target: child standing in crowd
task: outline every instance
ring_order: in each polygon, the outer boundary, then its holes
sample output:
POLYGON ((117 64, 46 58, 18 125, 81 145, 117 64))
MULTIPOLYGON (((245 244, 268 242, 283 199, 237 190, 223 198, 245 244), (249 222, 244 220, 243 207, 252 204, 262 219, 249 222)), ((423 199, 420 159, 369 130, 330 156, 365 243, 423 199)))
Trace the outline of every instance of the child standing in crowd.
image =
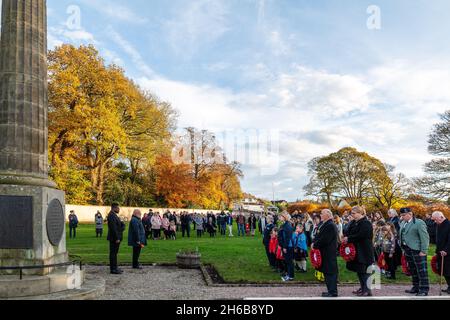
POLYGON ((177 229, 176 222, 177 221, 174 220, 170 221, 169 232, 169 238, 172 240, 176 240, 176 233, 177 229))
POLYGON ((169 230, 170 222, 168 216, 168 214, 164 214, 162 221, 162 224, 161 224, 163 231, 165 239, 166 240, 170 239, 169 238, 169 230))
POLYGON ((375 261, 378 261, 379 257, 383 251, 383 233, 382 229, 385 225, 384 221, 379 221, 374 224, 374 233, 373 244, 375 256, 375 261))
POLYGON ((277 258, 278 241, 278 228, 274 227, 271 232, 271 236, 269 244, 269 248, 270 260, 275 261, 275 266, 274 271, 279 272, 280 272, 280 266, 279 261, 277 258))
POLYGON ((307 273, 307 258, 308 254, 307 249, 307 240, 306 236, 304 232, 304 228, 302 224, 297 224, 296 230, 293 234, 292 238, 292 242, 294 249, 294 254, 295 266, 296 270, 302 273, 307 273))
POLYGON ((382 231, 383 238, 382 243, 382 247, 385 259, 387 266, 386 278, 394 280, 396 279, 396 271, 397 267, 396 258, 395 253, 396 255, 397 238, 395 229, 395 225, 388 225, 383 226, 382 231))

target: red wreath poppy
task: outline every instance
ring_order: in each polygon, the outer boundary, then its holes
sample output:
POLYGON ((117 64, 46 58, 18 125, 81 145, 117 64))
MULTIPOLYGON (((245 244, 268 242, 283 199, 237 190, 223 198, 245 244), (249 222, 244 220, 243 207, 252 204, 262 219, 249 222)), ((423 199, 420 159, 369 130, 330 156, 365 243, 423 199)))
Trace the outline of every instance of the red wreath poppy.
POLYGON ((437 255, 432 258, 431 263, 432 270, 435 274, 440 275, 440 273, 438 265, 438 257, 437 255))
POLYGON ((378 265, 381 270, 387 270, 387 262, 386 264, 385 254, 383 253, 381 253, 378 260, 378 265))
POLYGON ((411 276, 411 272, 410 272, 407 260, 405 256, 403 255, 401 260, 402 268, 402 272, 407 276, 411 276))
POLYGON ((322 266, 322 258, 321 253, 319 250, 315 249, 310 251, 310 258, 312 266, 316 269, 320 269, 322 266))
POLYGON ((354 245, 350 243, 346 244, 342 244, 340 248, 340 256, 347 262, 351 262, 355 260, 356 256, 356 249, 354 245))

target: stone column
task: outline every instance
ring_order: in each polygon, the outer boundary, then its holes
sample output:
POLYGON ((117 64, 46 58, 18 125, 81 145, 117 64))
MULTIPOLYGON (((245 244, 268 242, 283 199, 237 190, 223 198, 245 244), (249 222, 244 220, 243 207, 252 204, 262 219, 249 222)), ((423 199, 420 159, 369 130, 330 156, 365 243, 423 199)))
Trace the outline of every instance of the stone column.
MULTIPOLYGON (((64 192, 57 190, 55 184, 48 179, 48 139, 47 116, 48 111, 47 56, 47 43, 46 0, 3 0, 2 13, 2 30, 0 48, 0 266, 8 267, 15 266, 26 266, 35 267, 66 262, 68 258, 66 247, 64 220, 64 192)), ((45 268, 26 271, 30 274, 45 274, 53 270, 45 268)))
POLYGON ((48 110, 47 79, 47 31, 46 0, 3 0, 2 17, 2 31, 0 51, 0 184, 38 185, 42 186, 55 187, 53 183, 48 180, 48 140, 47 117, 48 110))

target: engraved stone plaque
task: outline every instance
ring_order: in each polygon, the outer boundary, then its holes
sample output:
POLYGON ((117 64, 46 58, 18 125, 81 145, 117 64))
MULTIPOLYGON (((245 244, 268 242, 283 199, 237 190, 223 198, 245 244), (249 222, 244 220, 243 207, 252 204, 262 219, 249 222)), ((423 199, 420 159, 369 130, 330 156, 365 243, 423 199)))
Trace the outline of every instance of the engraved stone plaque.
POLYGON ((61 203, 58 199, 53 199, 50 203, 47 210, 46 226, 47 230, 47 235, 50 242, 53 246, 58 246, 62 239, 64 233, 65 223, 64 211, 63 207, 61 203))
POLYGON ((33 249, 33 198, 28 196, 6 196, 0 195, 0 249, 33 249))

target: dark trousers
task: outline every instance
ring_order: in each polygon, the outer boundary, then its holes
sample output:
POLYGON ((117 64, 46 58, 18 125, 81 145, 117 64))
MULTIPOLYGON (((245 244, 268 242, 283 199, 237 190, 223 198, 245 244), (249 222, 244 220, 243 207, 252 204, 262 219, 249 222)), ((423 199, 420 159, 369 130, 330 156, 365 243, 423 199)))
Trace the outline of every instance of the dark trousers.
POLYGON ((324 274, 326 284, 328 293, 332 295, 338 295, 338 290, 337 285, 338 275, 336 274, 324 274))
POLYGON ((161 229, 153 229, 153 239, 159 239, 161 236, 161 229))
POLYGON ((369 292, 370 290, 368 287, 368 279, 370 278, 370 274, 366 273, 357 273, 360 284, 361 289, 363 293, 369 292))
POLYGON ((201 238, 202 237, 203 231, 201 230, 197 230, 197 237, 201 238))
POLYGON ((220 229, 221 235, 225 236, 226 234, 226 225, 224 224, 221 225, 221 231, 220 229))
POLYGON ((182 237, 185 237, 186 234, 189 239, 190 237, 190 225, 181 224, 183 225, 181 225, 182 231, 182 237))
POLYGON ((119 251, 120 245, 120 243, 118 243, 118 244, 112 241, 110 241, 110 253, 109 257, 110 261, 110 270, 113 271, 117 270, 118 269, 117 262, 117 256, 119 251))
POLYGON ((285 260, 286 266, 287 275, 291 278, 293 278, 295 277, 294 268, 294 249, 292 248, 288 248, 287 251, 284 256, 285 260))
POLYGON ((70 238, 76 238, 76 227, 69 227, 69 234, 70 238))
POLYGON ((409 269, 412 275, 413 285, 413 289, 421 293, 429 293, 430 287, 429 283, 428 272, 427 257, 421 257, 419 251, 413 250, 407 247, 405 249, 405 254, 407 261, 409 269))
POLYGON ((137 247, 133 247, 133 258, 132 262, 133 268, 138 268, 139 266, 139 259, 141 251, 141 247, 139 246, 137 247))
POLYGON ((390 253, 386 253, 385 251, 384 256, 385 254, 385 260, 387 264, 388 269, 387 270, 392 278, 395 279, 396 277, 396 269, 397 271, 396 259, 395 255, 391 258, 389 257, 390 253))
POLYGON ((268 258, 269 264, 270 266, 275 268, 276 266, 276 259, 275 255, 271 254, 269 250, 269 246, 267 246, 269 245, 265 246, 267 258, 268 258))
POLYGON ((103 233, 103 229, 96 229, 96 235, 97 239, 98 237, 102 237, 103 233))

